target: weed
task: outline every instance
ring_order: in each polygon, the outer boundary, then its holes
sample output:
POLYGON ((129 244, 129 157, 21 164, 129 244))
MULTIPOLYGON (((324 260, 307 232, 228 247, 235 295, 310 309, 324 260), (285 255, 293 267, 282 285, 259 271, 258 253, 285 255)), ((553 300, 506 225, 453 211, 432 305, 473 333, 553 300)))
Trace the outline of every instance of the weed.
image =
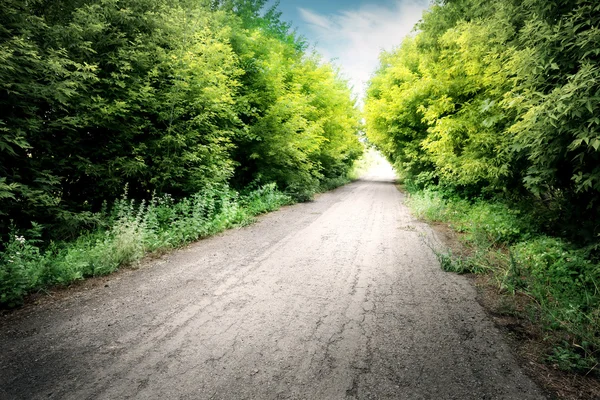
POLYGON ((150 202, 137 203, 128 199, 126 193, 115 203, 110 211, 98 216, 106 228, 89 233, 69 242, 52 244, 43 250, 38 247, 39 228, 35 227, 22 236, 13 231, 8 242, 3 245, 4 251, 0 253, 0 305, 11 307, 19 305, 27 294, 53 285, 62 285, 91 276, 106 275, 123 266, 134 263, 143 257, 146 253, 171 249, 235 226, 242 226, 251 223, 256 215, 271 211, 292 202, 290 196, 278 191, 275 184, 270 184, 241 195, 225 186, 212 187, 176 202, 170 195, 152 198, 150 202))
POLYGON ((38 287, 46 264, 46 258, 41 254, 37 245, 37 240, 38 232, 31 232, 33 237, 26 239, 25 236, 16 235, 13 228, 10 234, 8 243, 6 243, 4 252, 0 253, 0 304, 5 304, 12 307, 20 304, 24 295, 38 287))
POLYGON ((453 257, 452 252, 450 251, 447 253, 436 253, 437 258, 441 266, 444 271, 457 273, 462 274, 470 272, 468 264, 465 260, 459 257, 453 257))
POLYGON ((502 289, 512 293, 523 293, 533 300, 529 315, 530 319, 555 333, 552 337, 563 337, 562 341, 554 344, 554 349, 548 360, 563 369, 589 373, 598 373, 596 367, 599 361, 600 339, 600 266, 593 257, 595 247, 577 248, 564 240, 539 234, 534 222, 514 209, 503 203, 479 200, 471 201, 450 196, 435 190, 428 189, 411 193, 407 203, 418 217, 431 221, 444 222, 463 234, 462 238, 472 250, 468 257, 458 257, 450 253, 435 252, 443 270, 459 273, 491 273, 502 289))
POLYGON ((472 273, 477 274, 487 272, 490 268, 482 258, 482 255, 477 253, 471 256, 463 257, 453 255, 451 251, 446 252, 448 253, 435 252, 437 258, 443 270, 448 272, 452 272, 460 274, 465 274, 472 273))
POLYGON ((425 190, 425 191, 413 193, 408 200, 407 203, 417 217, 430 221, 436 222, 443 221, 448 219, 447 214, 446 204, 441 195, 437 192, 429 190, 425 190))
POLYGON ((563 341, 561 345, 556 345, 553 349, 551 354, 546 358, 549 362, 555 365, 560 369, 566 371, 576 371, 580 373, 588 374, 593 373, 598 365, 598 360, 591 351, 588 343, 583 343, 583 346, 571 344, 565 341, 563 341))
POLYGON ((279 191, 274 183, 265 185, 257 189, 242 196, 241 203, 248 212, 253 216, 276 210, 283 205, 290 204, 292 201, 291 197, 279 191))
POLYGON ((339 177, 326 179, 322 181, 320 185, 319 192, 324 192, 329 191, 347 184, 352 180, 348 177, 341 176, 339 177))

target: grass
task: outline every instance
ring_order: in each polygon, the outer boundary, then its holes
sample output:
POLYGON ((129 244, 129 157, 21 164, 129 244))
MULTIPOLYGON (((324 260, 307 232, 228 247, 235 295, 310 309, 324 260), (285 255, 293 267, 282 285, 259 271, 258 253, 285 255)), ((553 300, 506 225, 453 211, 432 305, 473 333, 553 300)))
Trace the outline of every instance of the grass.
POLYGON ((370 166, 378 155, 372 149, 357 161, 348 175, 323 180, 313 189, 302 188, 295 192, 289 187, 287 193, 280 192, 273 183, 240 194, 227 187, 210 187, 189 197, 177 201, 168 195, 152 198, 150 202, 137 203, 124 196, 112 206, 110 212, 102 212, 92 216, 105 227, 85 234, 72 241, 46 244, 41 242, 41 227, 34 224, 32 229, 22 234, 13 231, 6 243, 0 243, 0 277, 0 307, 12 308, 21 305, 27 295, 57 285, 67 285, 75 281, 109 274, 124 266, 133 264, 148 254, 165 252, 232 227, 244 226, 252 223, 257 215, 272 211, 292 202, 312 200, 315 192, 324 192, 346 184, 362 175, 370 166))
POLYGON ((272 211, 291 202, 291 197, 277 190, 273 183, 242 195, 225 187, 211 188, 176 202, 169 196, 155 197, 148 203, 136 203, 124 197, 115 203, 111 212, 101 216, 108 228, 86 234, 71 242, 55 243, 43 247, 39 240, 41 228, 36 225, 24 235, 11 234, 9 241, 3 245, 4 251, 0 253, 0 306, 13 307, 20 305, 27 294, 57 285, 64 285, 89 277, 106 275, 122 267, 136 262, 147 254, 167 251, 232 227, 247 225, 253 222, 256 215, 272 211))
POLYGON ((461 235, 463 242, 470 249, 469 256, 456 256, 452 252, 437 255, 444 270, 460 273, 490 274, 503 291, 514 294, 523 293, 532 300, 533 312, 526 316, 541 327, 548 333, 549 352, 546 360, 564 370, 575 371, 583 374, 600 376, 600 274, 600 266, 589 248, 579 248, 561 238, 549 237, 539 232, 534 221, 520 211, 500 202, 470 201, 454 197, 448 198, 438 191, 432 190, 412 192, 407 203, 415 215, 428 221, 446 223, 461 235))

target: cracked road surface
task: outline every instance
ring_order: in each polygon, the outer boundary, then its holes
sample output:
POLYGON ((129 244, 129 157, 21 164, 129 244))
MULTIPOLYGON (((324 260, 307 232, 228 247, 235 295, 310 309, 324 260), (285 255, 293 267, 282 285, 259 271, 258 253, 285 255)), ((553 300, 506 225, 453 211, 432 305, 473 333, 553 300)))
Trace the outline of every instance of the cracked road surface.
POLYGON ((64 298, 4 316, 0 322, 0 399, 422 399, 543 399, 542 392, 521 372, 499 334, 475 299, 475 291, 464 277, 442 272, 430 247, 436 245, 435 235, 426 225, 415 220, 403 204, 403 196, 393 184, 393 173, 383 166, 357 182, 318 197, 317 201, 291 206, 263 217, 254 225, 224 233, 112 277, 107 283, 76 291, 64 298))

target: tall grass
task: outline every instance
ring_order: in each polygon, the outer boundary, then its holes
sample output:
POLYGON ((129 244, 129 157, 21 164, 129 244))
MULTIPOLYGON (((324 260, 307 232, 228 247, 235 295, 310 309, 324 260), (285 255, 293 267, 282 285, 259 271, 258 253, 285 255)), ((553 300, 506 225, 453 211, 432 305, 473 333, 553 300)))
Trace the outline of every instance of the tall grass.
POLYGON ((177 202, 169 196, 155 197, 148 203, 137 203, 124 197, 115 203, 110 212, 100 216, 109 228, 86 234, 71 242, 55 243, 43 248, 39 241, 40 229, 36 227, 23 235, 12 234, 0 253, 0 306, 14 307, 21 304, 27 294, 55 285, 63 285, 88 277, 106 275, 121 267, 134 263, 149 253, 166 251, 232 227, 246 225, 252 222, 256 215, 271 211, 291 202, 290 197, 278 191, 273 183, 242 195, 226 187, 213 187, 177 202))
POLYGON ((578 248, 565 240, 540 234, 535 221, 520 211, 501 202, 471 201, 453 197, 445 197, 440 191, 424 190, 411 193, 407 203, 417 216, 426 220, 448 223, 455 230, 462 233, 462 239, 471 251, 469 257, 457 257, 451 254, 439 254, 440 263, 445 270, 461 273, 491 273, 501 289, 511 293, 521 292, 533 299, 536 312, 529 316, 553 334, 553 349, 547 359, 563 369, 600 375, 598 368, 600 357, 600 265, 589 248, 578 248))

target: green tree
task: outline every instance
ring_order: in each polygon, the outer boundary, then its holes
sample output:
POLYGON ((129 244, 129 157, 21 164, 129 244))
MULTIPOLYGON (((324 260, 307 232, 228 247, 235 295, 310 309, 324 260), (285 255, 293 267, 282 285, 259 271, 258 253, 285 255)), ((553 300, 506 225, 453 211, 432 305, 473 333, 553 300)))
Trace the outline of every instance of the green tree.
POLYGON ((368 136, 394 163, 410 182, 421 184, 439 184, 470 196, 508 196, 533 199, 540 209, 546 209, 547 229, 581 235, 580 239, 594 240, 600 231, 600 225, 595 223, 600 197, 600 137, 597 133, 600 83, 598 63, 600 7, 596 2, 583 0, 542 2, 538 0, 485 2, 477 0, 449 0, 436 2, 424 15, 416 33, 393 52, 382 55, 380 68, 371 81, 366 104, 368 136))
POLYGON ((192 0, 5 0, 0 11, 0 132, 0 227, 5 235, 11 223, 23 230, 38 222, 55 238, 73 237, 81 230, 100 223, 95 214, 105 202, 112 203, 127 187, 129 197, 138 200, 149 199, 153 193, 169 193, 179 199, 209 186, 234 184, 240 189, 250 182, 268 183, 276 180, 281 188, 311 193, 326 176, 343 175, 359 150, 356 134, 358 117, 346 86, 331 68, 312 59, 302 39, 291 33, 289 24, 281 21, 276 6, 265 10, 265 0, 200 1, 192 0), (308 82, 301 74, 306 73, 325 83, 308 82))

